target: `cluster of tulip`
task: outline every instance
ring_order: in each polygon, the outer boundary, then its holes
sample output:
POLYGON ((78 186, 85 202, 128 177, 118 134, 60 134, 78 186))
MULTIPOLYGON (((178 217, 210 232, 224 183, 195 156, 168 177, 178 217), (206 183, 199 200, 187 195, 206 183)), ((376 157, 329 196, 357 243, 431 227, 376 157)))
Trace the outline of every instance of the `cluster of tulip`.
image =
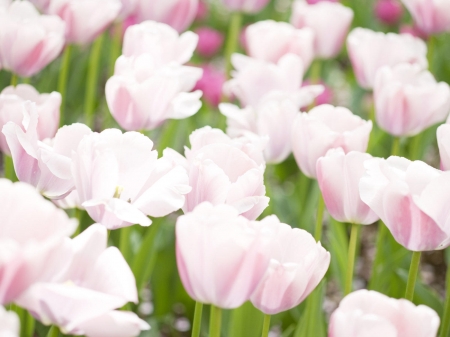
MULTIPOLYGON (((244 27, 241 37, 247 55, 237 53, 243 15, 255 15, 269 6, 270 0, 43 0, 0 0, 0 67, 11 83, 0 92, 0 150, 3 155, 3 176, 0 181, 0 336, 17 337, 76 335, 95 337, 169 336, 138 302, 158 283, 181 282, 195 310, 187 328, 179 327, 178 333, 191 331, 192 337, 204 334, 203 305, 210 305, 209 336, 270 336, 328 337, 426 337, 450 337, 450 292, 446 297, 444 311, 441 302, 414 298, 416 287, 429 294, 418 280, 422 252, 444 250, 450 243, 450 86, 433 78, 433 35, 450 32, 450 0, 402 0, 416 24, 408 34, 378 32, 352 25, 358 9, 332 0, 294 0, 289 23, 265 19, 244 27), (341 56, 345 41, 353 75, 371 104, 368 121, 341 105, 321 104, 329 89, 322 79, 322 66, 341 56), (316 225, 300 229, 285 223, 286 216, 273 205, 278 193, 269 182, 289 160, 296 162, 300 176, 300 209, 316 209, 316 225), (204 20, 209 5, 231 16, 224 60, 220 60, 227 81, 212 77, 207 66, 192 66, 198 54, 209 60, 220 50, 223 38, 219 32, 204 28, 185 31, 195 20, 204 20), (68 103, 73 50, 92 44, 86 74, 84 116, 73 116, 68 103), (363 226, 379 223, 370 289, 355 289, 354 277, 363 226), (410 266, 401 290, 403 298, 372 285, 381 277, 389 282, 398 270, 385 270, 386 249, 395 260, 406 256, 410 266), (57 91, 41 95, 28 79, 46 71, 61 54, 57 91), (342 281, 339 305, 330 312, 328 328, 323 325, 322 302, 331 273, 342 281), (421 160, 420 148, 428 128, 440 154, 440 170, 421 160), (111 26, 110 70, 104 87, 101 81, 101 52, 111 26), (100 88, 117 127, 111 129, 99 118, 101 103, 96 95, 100 88), (162 231, 171 231, 170 259, 157 260, 162 231), (281 320, 279 335, 270 317, 290 311, 295 316, 293 329, 281 320), (170 144, 188 129, 190 146, 183 154, 170 144), (155 281, 153 276, 164 263, 176 265, 177 273, 155 281), (377 146, 383 152, 386 138, 393 148, 387 160, 375 155, 377 146), (217 127, 192 125, 191 119, 215 121, 217 127), (340 234, 324 231, 324 223, 343 229, 340 234), (184 131, 172 120, 190 120, 184 131), (222 309, 233 309, 233 316, 223 315, 222 309), (248 317, 261 317, 257 327, 248 317), (339 222, 350 224, 349 235, 339 222), (419 35, 428 37, 430 50, 419 35), (67 119, 82 121, 68 125, 67 119), (202 108, 202 94, 208 105, 202 108), (324 218, 325 210, 334 220, 324 218)), ((396 25, 403 10, 398 0, 378 0, 375 12, 383 23, 396 25)), ((274 1, 274 9, 284 1, 274 1)))

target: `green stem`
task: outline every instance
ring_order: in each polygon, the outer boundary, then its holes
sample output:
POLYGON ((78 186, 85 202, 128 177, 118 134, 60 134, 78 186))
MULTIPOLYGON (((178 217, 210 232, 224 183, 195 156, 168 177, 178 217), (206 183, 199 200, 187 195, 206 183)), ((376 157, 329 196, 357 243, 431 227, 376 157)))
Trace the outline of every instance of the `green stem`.
POLYGON ((347 271, 345 287, 344 291, 344 295, 349 294, 352 290, 353 278, 354 270, 355 256, 356 252, 357 240, 361 226, 362 225, 356 224, 352 224, 348 252, 348 258, 347 271))
POLYGON ((322 65, 322 61, 319 59, 317 59, 312 63, 311 67, 309 79, 310 79, 310 84, 318 84, 320 81, 321 77, 322 65))
POLYGON ((450 268, 447 269, 446 280, 446 293, 445 306, 443 315, 442 320, 440 335, 438 336, 443 337, 448 337, 450 330, 450 268))
POLYGON ((47 337, 58 337, 60 333, 60 331, 58 327, 56 326, 52 326, 48 332, 47 337))
POLYGON ((176 120, 168 120, 167 122, 166 120, 166 125, 163 130, 160 137, 158 147, 158 152, 161 156, 164 149, 171 145, 173 145, 173 140, 176 139, 177 135, 178 126, 180 121, 176 120))
POLYGON ((11 83, 10 81, 11 86, 17 86, 18 82, 18 78, 16 74, 12 73, 11 78, 11 83))
POLYGON ((262 333, 262 337, 268 337, 270 328, 271 315, 265 314, 264 316, 263 329, 262 333))
POLYGON ((104 33, 97 38, 97 40, 93 43, 89 60, 87 79, 86 91, 85 98, 85 120, 86 124, 92 128, 94 127, 95 100, 97 96, 97 85, 99 74, 99 66, 102 46, 104 38, 104 33))
POLYGON ((116 23, 113 28, 113 32, 114 32, 111 46, 110 59, 110 67, 109 72, 111 76, 114 74, 115 68, 115 64, 117 59, 120 55, 121 53, 122 41, 123 21, 119 21, 121 22, 116 23))
POLYGON ((33 337, 34 335, 35 325, 35 321, 33 316, 28 312, 26 312, 25 315, 25 326, 26 324, 25 331, 25 336, 28 337, 33 337))
POLYGON ((323 197, 321 193, 320 192, 317 208, 316 225, 314 238, 315 236, 316 241, 320 241, 322 236, 323 220, 323 215, 325 206, 323 197))
POLYGON ((17 181, 17 177, 15 173, 14 165, 12 157, 5 154, 3 154, 4 170, 4 177, 12 181, 17 181))
POLYGON ((411 301, 413 300, 415 285, 419 269, 420 264, 421 252, 413 252, 408 278, 406 290, 405 297, 407 300, 411 301))
POLYGON ((69 69, 72 47, 71 45, 67 45, 64 51, 59 75, 58 84, 58 90, 62 97, 61 105, 60 110, 60 126, 63 126, 65 122, 65 116, 64 111, 65 113, 67 85, 69 69))
POLYGON ((423 134, 423 133, 421 133, 411 138, 410 139, 410 160, 417 160, 421 157, 420 154, 420 146, 422 142, 423 134))
POLYGON ((81 231, 82 222, 82 218, 83 212, 79 208, 75 208, 75 216, 78 221, 78 225, 75 231, 72 236, 73 237, 75 237, 79 235, 81 231))
POLYGON ((213 305, 211 305, 210 312, 210 322, 209 337, 220 337, 221 327, 222 314, 221 309, 213 305))
POLYGON ((399 156, 400 154, 400 138, 396 137, 393 138, 391 153, 392 156, 399 156))
POLYGON ((238 41, 242 23, 242 14, 239 12, 234 12, 231 16, 229 28, 225 50, 226 64, 225 69, 227 78, 230 78, 230 73, 232 69, 231 58, 232 54, 237 50, 238 41))
POLYGON ((198 337, 200 336, 201 328, 202 315, 203 309, 203 305, 202 303, 197 301, 195 306, 195 310, 193 324, 192 332, 191 337, 198 337))
POLYGON ((130 246, 130 240, 131 228, 129 225, 128 227, 124 227, 120 229, 120 237, 119 248, 126 261, 129 262, 131 253, 130 246))
POLYGON ((428 43, 428 52, 427 57, 429 66, 428 64, 428 67, 430 72, 433 72, 434 54, 435 56, 436 46, 436 39, 432 34, 429 38, 428 43))

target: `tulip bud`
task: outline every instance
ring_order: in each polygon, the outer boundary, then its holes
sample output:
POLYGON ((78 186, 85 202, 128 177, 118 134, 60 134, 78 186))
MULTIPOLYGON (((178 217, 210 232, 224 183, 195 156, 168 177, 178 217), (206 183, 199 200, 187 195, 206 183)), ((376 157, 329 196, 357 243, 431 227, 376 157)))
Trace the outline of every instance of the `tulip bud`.
POLYGON ((211 57, 215 55, 219 51, 222 46, 224 38, 222 33, 218 31, 208 27, 202 27, 195 30, 195 32, 198 36, 198 41, 197 52, 200 56, 205 57, 211 57))
POLYGON ((375 6, 375 13, 378 19, 382 22, 388 25, 393 25, 397 24, 400 20, 403 14, 403 8, 401 4, 396 0, 378 0, 375 6))

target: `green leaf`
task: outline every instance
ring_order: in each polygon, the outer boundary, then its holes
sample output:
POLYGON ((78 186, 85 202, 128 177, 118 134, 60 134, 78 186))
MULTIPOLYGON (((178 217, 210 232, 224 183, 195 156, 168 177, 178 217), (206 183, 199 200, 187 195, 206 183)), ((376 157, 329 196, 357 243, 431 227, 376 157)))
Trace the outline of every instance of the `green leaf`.
POLYGON ((229 328, 227 336, 240 337, 260 337, 262 332, 262 328, 264 316, 262 312, 255 308, 250 302, 246 302, 240 307, 232 311, 231 316, 229 322, 229 328))

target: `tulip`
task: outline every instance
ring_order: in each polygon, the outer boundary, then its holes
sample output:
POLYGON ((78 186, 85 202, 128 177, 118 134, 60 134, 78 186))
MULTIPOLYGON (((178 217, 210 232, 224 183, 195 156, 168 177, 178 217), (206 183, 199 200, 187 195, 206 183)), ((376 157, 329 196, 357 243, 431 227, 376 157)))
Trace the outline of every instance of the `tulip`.
POLYGON ((72 251, 72 257, 68 262, 68 267, 63 273, 56 275, 49 281, 36 283, 23 293, 16 303, 32 312, 34 316, 46 325, 53 324, 59 326, 65 334, 85 335, 89 337, 118 336, 127 337, 138 336, 141 330, 149 330, 148 324, 140 319, 133 313, 114 311, 130 301, 136 303, 138 299, 134 276, 119 250, 115 247, 107 247, 107 231, 103 226, 95 224, 66 244, 72 251))
POLYGON ((392 234, 396 241, 408 249, 415 252, 442 249, 450 245, 450 238, 434 220, 424 212, 418 197, 434 185, 441 175, 441 171, 435 169, 420 161, 412 162, 405 158, 392 156, 388 160, 377 158, 367 160, 364 164, 367 173, 360 181, 360 191, 361 199, 380 217, 392 234))
POLYGON ((311 5, 314 4, 316 4, 322 2, 328 2, 335 3, 341 1, 339 0, 306 0, 307 3, 311 5))
POLYGON ((366 152, 370 134, 372 127, 372 121, 366 121, 355 115, 348 109, 341 107, 334 107, 330 105, 321 105, 314 108, 308 113, 299 113, 296 118, 293 124, 292 135, 292 145, 295 158, 299 167, 306 176, 313 178, 317 178, 316 167, 317 160, 321 157, 325 156, 328 150, 341 147, 345 153, 352 151, 366 152))
POLYGON ((157 151, 152 150, 153 142, 145 136, 136 132, 128 132, 123 134, 119 129, 108 129, 100 133, 94 133, 83 138, 73 155, 72 172, 76 189, 81 203, 92 219, 110 229, 114 229, 139 224, 143 226, 150 226, 151 220, 146 216, 163 217, 181 208, 185 202, 185 196, 190 190, 186 170, 164 156, 158 160, 157 151))
POLYGON ((44 13, 46 13, 50 4, 51 0, 27 0, 30 2, 40 11, 44 13))
POLYGON ((296 29, 294 26, 284 22, 277 22, 270 20, 260 21, 247 27, 245 32, 246 36, 246 43, 248 54, 251 58, 260 59, 269 62, 276 63, 285 55, 290 53, 298 56, 303 62, 304 69, 308 68, 314 57, 314 31, 309 28, 296 29))
MULTIPOLYGON (((334 96, 333 89, 321 80, 317 80, 319 81, 315 81, 315 82, 323 87, 323 92, 319 95, 316 97, 314 101, 316 105, 328 104, 332 104, 334 99, 334 96)), ((307 87, 313 84, 311 80, 306 80, 302 83, 302 87, 307 87)), ((305 105, 300 108, 307 109, 308 107, 309 106, 305 105)))
POLYGON ((360 28, 355 28, 349 35, 347 39, 347 47, 356 77, 360 86, 366 89, 370 89, 374 87, 376 73, 382 66, 394 66, 401 63, 407 63, 416 64, 422 69, 426 69, 428 65, 426 56, 427 52, 427 47, 423 41, 408 34, 399 34, 375 32, 368 29, 360 28))
POLYGON ((294 2, 291 23, 298 28, 311 28, 314 34, 314 52, 317 57, 326 59, 335 57, 339 54, 353 19, 353 11, 349 8, 337 3, 322 1, 312 5, 308 5, 304 0, 298 0, 294 2))
POLYGON ((450 88, 448 84, 444 82, 437 83, 433 76, 430 72, 422 70, 419 65, 403 63, 392 68, 384 67, 379 70, 375 80, 374 91, 375 108, 377 122, 382 129, 395 136, 413 136, 420 133, 430 126, 439 122, 443 122, 446 118, 450 111, 450 88))
POLYGON ((446 171, 450 170, 450 124, 444 124, 440 126, 439 126, 437 130, 437 141, 439 149, 441 164, 441 169, 446 171))
POLYGON ((76 44, 85 45, 90 43, 96 39, 117 17, 122 7, 121 0, 52 0, 49 7, 48 12, 60 16, 66 23, 66 42, 69 44, 76 44))
POLYGON ((400 34, 409 34, 415 37, 417 37, 423 40, 427 40, 429 37, 428 35, 421 30, 415 25, 408 25, 405 24, 401 25, 399 30, 400 34))
POLYGON ((195 20, 200 21, 204 20, 208 15, 209 10, 209 6, 206 1, 208 0, 199 0, 199 2, 197 12, 195 18, 195 20))
POLYGON ((448 1, 432 0, 401 0, 411 14, 415 22, 422 31, 428 34, 436 34, 450 31, 450 4, 448 1))
POLYGON ((361 199, 359 192, 359 182, 365 173, 364 162, 372 158, 369 154, 360 152, 352 151, 346 154, 341 148, 328 150, 327 155, 318 159, 316 169, 318 182, 328 211, 332 217, 341 222, 365 225, 371 224, 378 220, 378 216, 361 199))
MULTIPOLYGON (((65 257, 70 255, 64 245, 64 237, 71 235, 75 229, 77 224, 76 220, 69 219, 65 212, 59 209, 36 192, 32 186, 21 182, 13 183, 6 179, 0 179, 0 215, 2 219, 0 223, 0 276, 0 304, 6 304, 14 301, 30 286, 36 282, 50 280, 54 275, 63 271, 67 263, 65 257)), ((1 329, 4 325, 0 323, 0 336, 1 329)))
POLYGON ((231 11, 239 12, 256 13, 260 11, 268 4, 269 0, 221 0, 221 1, 225 6, 225 7, 231 11))
POLYGON ((228 309, 237 308, 249 299, 264 275, 270 261, 265 254, 265 240, 259 224, 251 222, 238 214, 236 209, 228 205, 220 205, 214 206, 206 202, 199 205, 190 213, 179 217, 176 224, 176 253, 178 270, 184 287, 189 295, 198 302, 205 303, 228 309))
POLYGON ((436 337, 440 322, 439 317, 435 311, 428 307, 423 305, 416 306, 411 302, 407 300, 390 298, 376 291, 358 290, 345 297, 331 316, 328 337, 369 337, 373 336, 394 337, 404 336, 417 337, 436 337))
POLYGON ((195 18, 197 11, 199 0, 173 0, 169 1, 165 0, 154 0, 150 1, 146 0, 138 0, 137 6, 135 14, 140 22, 147 20, 151 20, 168 24, 179 32, 186 30, 191 25, 195 18))
POLYGON ((226 77, 223 71, 215 69, 212 65, 205 65, 201 67, 203 71, 202 79, 198 80, 193 90, 199 90, 203 92, 203 97, 205 101, 209 104, 214 107, 218 106, 222 98, 222 89, 224 84, 226 80, 226 77))
POLYGON ((81 139, 86 135, 90 134, 91 130, 86 126, 82 124, 74 124, 70 126, 65 126, 58 130, 54 138, 45 142, 39 141, 37 132, 38 118, 35 104, 30 102, 23 103, 23 120, 22 125, 9 122, 3 127, 2 131, 5 137, 13 159, 15 172, 19 180, 26 182, 34 186, 47 197, 53 199, 57 199, 65 197, 74 187, 73 180, 70 169, 72 151, 76 149, 81 139))
POLYGON ((379 0, 375 5, 375 13, 377 18, 382 22, 388 25, 395 25, 400 21, 403 14, 403 8, 401 4, 396 0, 379 0))
POLYGON ((138 0, 121 0, 122 7, 118 16, 119 19, 124 20, 130 16, 131 15, 133 15, 136 10, 138 0))
POLYGON ((196 28, 195 32, 198 36, 199 40, 198 43, 197 52, 200 56, 208 58, 213 56, 219 51, 222 46, 224 39, 223 34, 218 31, 208 27, 201 27, 197 29, 196 28))
POLYGON ((33 5, 27 1, 13 1, 11 4, 3 13, 0 10, 0 63, 3 68, 23 77, 29 77, 38 73, 51 62, 58 57, 64 45, 64 40, 65 24, 61 19, 53 15, 40 15, 33 5))
POLYGON ((267 315, 273 315, 293 308, 300 304, 316 287, 325 275, 330 263, 330 254, 321 246, 320 242, 316 242, 312 235, 303 230, 281 223, 276 216, 268 216, 258 224, 262 230, 270 233, 271 242, 266 253, 270 260, 269 266, 259 285, 250 297, 253 305, 267 315))
POLYGON ((189 185, 192 186, 192 191, 186 195, 186 202, 182 208, 185 213, 193 211, 198 204, 207 201, 214 205, 227 204, 235 207, 239 213, 251 220, 256 219, 268 205, 269 198, 265 196, 266 190, 264 184, 264 173, 265 165, 262 151, 265 144, 259 137, 245 137, 232 139, 218 129, 213 129, 209 126, 194 131, 190 136, 191 149, 185 149, 185 157, 170 149, 165 149, 164 154, 187 169, 189 176, 189 185))
POLYGON ((16 313, 10 311, 6 311, 1 305, 0 307, 0 335, 6 337, 19 337, 20 322, 18 317, 16 313))

